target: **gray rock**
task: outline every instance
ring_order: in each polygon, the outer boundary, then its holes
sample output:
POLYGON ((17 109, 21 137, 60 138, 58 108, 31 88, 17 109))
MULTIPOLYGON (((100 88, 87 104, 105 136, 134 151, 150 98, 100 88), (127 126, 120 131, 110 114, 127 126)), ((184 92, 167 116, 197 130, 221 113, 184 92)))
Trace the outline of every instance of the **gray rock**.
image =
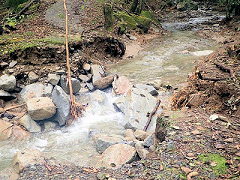
POLYGON ((141 159, 145 159, 147 156, 148 153, 149 155, 149 151, 148 150, 144 148, 143 143, 142 141, 138 141, 135 145, 136 150, 138 154, 141 159))
POLYGON ((20 100, 22 101, 26 101, 31 98, 40 97, 44 97, 49 96, 47 97, 51 96, 51 94, 53 87, 51 84, 47 84, 45 85, 41 83, 35 83, 28 85, 24 87, 21 91, 19 95, 20 100))
POLYGON ((39 151, 35 149, 26 149, 22 151, 18 151, 14 157, 13 156, 13 160, 12 164, 14 169, 17 173, 21 173, 25 167, 29 165, 40 164, 45 162, 42 152, 39 151))
POLYGON ((94 87, 92 83, 86 83, 87 88, 91 91, 95 90, 94 89, 94 87))
POLYGON ((0 90, 0 99, 5 100, 3 101, 8 101, 16 98, 16 96, 12 95, 7 92, 3 90, 0 90))
POLYGON ((56 85, 57 85, 60 79, 60 75, 54 74, 48 74, 48 79, 47 79, 49 83, 55 86, 56 85))
POLYGON ((31 71, 31 73, 30 71, 28 75, 29 81, 30 83, 34 83, 34 82, 38 81, 39 76, 35 73, 31 71))
POLYGON ((101 157, 100 160, 97 165, 101 167, 112 168, 118 168, 122 166, 123 164, 130 163, 136 159, 136 152, 135 148, 129 145, 125 144, 116 144, 109 147, 103 152, 101 157))
POLYGON ((35 97, 37 98, 32 98, 27 101, 27 104, 28 112, 30 116, 33 120, 42 120, 50 118, 56 113, 56 107, 53 103, 52 99, 51 99, 48 97, 35 97))
POLYGON ((158 94, 157 90, 152 86, 148 85, 140 84, 136 84, 135 86, 136 88, 145 90, 151 94, 153 96, 157 96, 158 94))
POLYGON ((0 89, 2 89, 6 91, 10 91, 15 89, 16 85, 16 80, 15 76, 11 75, 4 74, 6 75, 2 75, 0 78, 0 89))
POLYGON ((124 140, 129 141, 135 141, 136 139, 135 134, 134 136, 134 131, 131 129, 127 129, 123 132, 124 140))
MULTIPOLYGON (((155 98, 145 90, 135 88, 131 88, 128 93, 123 96, 119 98, 113 103, 116 108, 123 112, 125 116, 125 120, 130 123, 133 127, 135 127, 139 129, 143 129, 146 124, 148 120, 148 119, 147 115, 155 108, 157 101, 157 99, 155 98)), ((157 115, 154 115, 147 131, 152 132, 155 130, 156 124, 157 115)))
POLYGON ((144 147, 148 147, 148 148, 153 145, 154 145, 154 134, 149 135, 144 141, 143 144, 144 147))
POLYGON ((93 83, 94 87, 97 89, 98 89, 102 90, 107 88, 111 86, 114 79, 114 75, 109 75, 111 76, 104 77, 97 80, 93 83))
POLYGON ((102 153, 109 147, 112 145, 116 144, 124 140, 120 137, 116 135, 112 135, 112 136, 106 134, 100 133, 98 134, 94 134, 92 137, 95 143, 97 152, 101 154, 102 153))
POLYGON ((56 71, 57 76, 58 75, 62 75, 65 74, 65 71, 63 70, 60 70, 56 71))
POLYGON ((137 131, 136 130, 135 126, 134 128, 129 122, 125 124, 124 127, 126 129, 132 129, 133 131, 137 131))
POLYGON ((28 131, 32 133, 42 132, 41 131, 41 127, 29 116, 31 115, 24 115, 23 117, 19 119, 19 124, 25 127, 27 130, 28 131))
POLYGON ((57 121, 59 124, 61 126, 65 124, 70 112, 70 105, 71 105, 69 96, 67 95, 61 87, 56 85, 53 90, 52 96, 54 104, 56 105, 57 109, 57 111, 55 115, 52 119, 53 121, 57 121))
POLYGON ((93 75, 92 80, 93 85, 95 82, 96 81, 99 79, 101 79, 103 74, 104 74, 104 72, 101 66, 96 64, 92 64, 94 65, 91 65, 91 74, 93 75))
MULTIPOLYGON (((75 94, 79 92, 81 88, 81 84, 79 80, 75 78, 71 78, 72 82, 73 94, 75 94)), ((69 85, 66 77, 61 77, 60 82, 62 88, 68 95, 69 93, 69 85)))
POLYGON ((11 61, 9 64, 9 68, 13 68, 17 63, 17 61, 11 61))
POLYGON ((79 79, 84 82, 89 82, 91 78, 90 76, 84 75, 79 75, 79 79))
POLYGON ((138 129, 134 132, 134 134, 137 139, 142 141, 146 139, 149 135, 148 133, 142 130, 138 129))

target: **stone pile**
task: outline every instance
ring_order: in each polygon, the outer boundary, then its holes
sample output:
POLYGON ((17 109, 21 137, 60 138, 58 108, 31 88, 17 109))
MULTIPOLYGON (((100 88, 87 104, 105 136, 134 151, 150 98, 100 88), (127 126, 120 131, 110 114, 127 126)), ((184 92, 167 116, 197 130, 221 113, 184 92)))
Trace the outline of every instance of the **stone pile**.
MULTIPOLYGON (((103 105, 107 103, 105 94, 102 90, 112 86, 112 94, 116 96, 113 106, 114 111, 123 113, 126 121, 125 130, 122 135, 111 135, 103 133, 94 134, 92 138, 95 143, 96 149, 100 156, 97 166, 112 168, 117 168, 126 163, 129 163, 135 160, 146 158, 150 151, 154 149, 154 132, 156 124, 156 116, 153 117, 147 132, 141 130, 146 124, 148 120, 147 116, 154 108, 157 102, 155 96, 159 93, 151 86, 139 84, 134 86, 125 76, 112 75, 106 76, 101 66, 97 65, 84 64, 82 74, 77 77, 72 78, 73 90, 74 94, 78 94, 82 95, 93 90, 89 97, 89 101, 95 102, 103 105)), ((52 128, 65 125, 70 112, 70 103, 68 82, 65 71, 59 70, 54 73, 47 74, 47 81, 44 83, 39 82, 38 75, 31 71, 28 76, 29 85, 21 86, 21 91, 16 94, 20 87, 15 75, 4 75, 0 76, 0 98, 3 103, 18 97, 19 103, 26 104, 27 113, 17 119, 18 125, 15 125, 14 115, 8 114, 4 109, 0 109, 1 117, 5 117, 0 122, 0 141, 4 141, 11 138, 22 139, 30 137, 31 133, 38 133, 42 131, 48 131, 52 128)), ((31 159, 39 159, 40 163, 43 155, 39 152, 35 151, 31 153, 27 152, 19 153, 14 157, 13 166, 17 173, 21 172, 23 168, 32 163, 36 163, 31 159), (25 162, 24 154, 26 154, 30 160, 25 162)))
MULTIPOLYGON (((69 89, 68 81, 66 77, 66 72, 63 70, 58 70, 54 73, 49 73, 45 79, 44 83, 40 82, 42 78, 32 71, 28 73, 27 78, 28 85, 22 85, 15 76, 11 73, 5 69, 4 74, 0 76, 0 102, 2 103, 2 107, 4 107, 5 102, 16 98, 16 93, 19 101, 14 102, 21 103, 26 103, 27 107, 27 114, 20 119, 19 124, 27 131, 32 133, 41 132, 42 129, 47 129, 47 127, 56 127, 56 121, 58 125, 61 126, 65 125, 69 115, 70 110, 69 89), (43 125, 41 128, 40 124, 43 125)), ((96 89, 104 89, 112 85, 114 79, 112 75, 105 77, 105 74, 101 66, 94 64, 91 65, 86 63, 83 65, 82 74, 77 77, 72 78, 73 92, 74 94, 87 92, 92 91, 96 89)), ((5 117, 6 123, 10 123, 9 126, 13 126, 13 125, 7 117, 14 116, 5 112, 3 108, 0 112, 1 117, 5 117)), ((0 133, 0 139, 7 140, 10 136, 8 135, 12 133, 0 133)), ((12 68, 17 65, 17 60, 5 65, 4 67, 12 68)), ((10 127, 8 131, 12 131, 10 127)), ((1 125, 4 122, 4 121, 1 121, 1 125)), ((5 124, 0 126, 5 127, 5 124)))
POLYGON ((95 134, 91 137, 95 143, 96 150, 101 154, 97 166, 101 167, 114 168, 118 168, 122 165, 126 163, 130 163, 133 161, 141 159, 145 159, 149 153, 150 152, 154 150, 154 134, 137 129, 133 128, 134 129, 127 129, 123 132, 123 136, 117 135, 110 135, 102 133, 95 134))

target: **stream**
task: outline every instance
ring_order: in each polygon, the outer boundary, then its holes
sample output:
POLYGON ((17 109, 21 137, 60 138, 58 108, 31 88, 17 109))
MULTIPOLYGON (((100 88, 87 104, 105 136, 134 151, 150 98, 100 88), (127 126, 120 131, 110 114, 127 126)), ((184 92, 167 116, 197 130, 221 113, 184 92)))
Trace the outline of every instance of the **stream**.
MULTIPOLYGON (((32 136, 30 140, 19 142, 11 140, 0 142, 0 171, 11 166, 12 159, 16 152, 25 148, 33 148, 42 151, 48 158, 52 157, 61 162, 68 162, 83 166, 94 166, 96 162, 98 154, 94 146, 91 136, 93 133, 102 132, 108 134, 115 134, 122 135, 124 129, 123 125, 126 123, 123 114, 115 110, 112 103, 116 97, 112 97, 110 88, 102 93, 104 100, 98 101, 89 93, 81 95, 76 98, 82 99, 89 104, 84 116, 70 126, 48 132, 43 132, 32 136)), ((115 73, 126 76, 134 83, 140 83, 145 84, 153 81, 158 80, 165 84, 176 86, 187 81, 188 74, 191 73, 194 66, 204 55, 207 55, 214 51, 218 46, 214 41, 203 39, 195 35, 195 29, 184 31, 178 30, 184 26, 195 23, 194 28, 200 23, 211 20, 210 18, 200 17, 186 23, 163 23, 164 28, 171 31, 167 36, 157 38, 150 40, 144 49, 138 52, 138 55, 130 59, 127 59, 117 64, 109 69, 110 73, 115 73)), ((223 17, 219 16, 220 20, 223 17)))

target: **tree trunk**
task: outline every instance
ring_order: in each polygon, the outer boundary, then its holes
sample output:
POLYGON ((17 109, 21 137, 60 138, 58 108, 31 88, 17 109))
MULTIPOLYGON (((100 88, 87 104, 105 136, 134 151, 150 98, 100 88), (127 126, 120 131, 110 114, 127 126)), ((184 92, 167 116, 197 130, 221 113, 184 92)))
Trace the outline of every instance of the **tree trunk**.
POLYGON ((103 9, 104 13, 105 23, 104 25, 105 29, 111 31, 113 28, 114 19, 113 18, 113 10, 111 5, 109 4, 105 4, 104 8, 103 6, 104 10, 103 9))
POLYGON ((130 12, 135 13, 138 5, 138 0, 133 0, 133 2, 130 8, 130 12))

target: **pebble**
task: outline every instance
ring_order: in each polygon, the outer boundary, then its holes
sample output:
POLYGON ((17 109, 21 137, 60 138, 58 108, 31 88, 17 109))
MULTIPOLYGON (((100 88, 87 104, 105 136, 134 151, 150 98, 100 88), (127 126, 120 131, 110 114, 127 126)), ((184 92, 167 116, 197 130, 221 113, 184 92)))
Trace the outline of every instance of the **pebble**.
POLYGON ((181 170, 187 174, 191 172, 193 171, 189 168, 185 167, 181 167, 181 170))
POLYGON ((196 130, 195 130, 191 132, 193 135, 200 135, 202 133, 200 131, 196 130))

